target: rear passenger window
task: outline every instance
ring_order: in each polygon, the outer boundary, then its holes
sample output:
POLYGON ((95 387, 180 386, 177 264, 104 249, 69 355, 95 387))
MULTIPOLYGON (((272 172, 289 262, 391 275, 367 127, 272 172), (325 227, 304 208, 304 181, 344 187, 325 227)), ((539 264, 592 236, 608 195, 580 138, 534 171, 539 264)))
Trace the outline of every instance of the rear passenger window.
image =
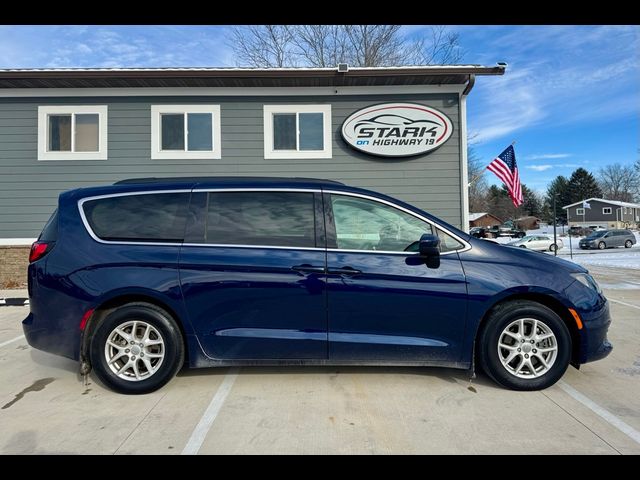
POLYGON ((189 197, 190 193, 163 193, 161 194, 142 194, 111 197, 86 201, 83 205, 85 216, 90 227, 97 237, 104 240, 117 241, 148 242, 183 242, 189 197))
POLYGON ((211 244, 253 245, 296 247, 315 247, 314 193, 282 192, 257 192, 209 192, 209 198, 205 234, 205 242, 211 244))

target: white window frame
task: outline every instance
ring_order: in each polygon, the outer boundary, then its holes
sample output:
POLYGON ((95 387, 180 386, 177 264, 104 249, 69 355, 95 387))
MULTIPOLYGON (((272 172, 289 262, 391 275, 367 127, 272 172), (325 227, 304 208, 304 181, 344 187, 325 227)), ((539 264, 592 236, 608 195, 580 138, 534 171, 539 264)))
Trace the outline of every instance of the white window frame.
POLYGON ((612 213, 612 207, 603 207, 602 210, 602 214, 605 215, 611 215, 612 213))
MULTIPOLYGON (((331 104, 325 104, 309 105, 307 104, 299 104, 295 105, 264 105, 264 155, 265 159, 311 159, 332 158, 331 112, 331 104), (296 114, 296 125, 298 125, 298 114, 303 113, 323 113, 323 150, 274 150, 273 141, 273 115, 283 113, 296 114)), ((296 140, 297 146, 299 141, 299 130, 298 128, 296 140)))
POLYGON ((576 215, 584 215, 585 213, 585 209, 583 208, 576 208, 576 215))
POLYGON ((66 105, 64 106, 38 106, 38 161, 47 161, 82 160, 107 160, 108 152, 108 107, 105 105, 66 105), (88 152, 74 151, 75 145, 75 114, 98 114, 98 152, 88 152), (71 115, 72 119, 71 134, 71 151, 48 151, 49 139, 48 117, 52 115, 71 115))
POLYGON ((221 136, 221 120, 220 105, 170 105, 151 105, 151 159, 222 159, 221 136), (190 151, 186 150, 182 151, 176 150, 165 151, 161 150, 161 114, 184 114, 185 150, 188 146, 187 113, 208 113, 212 114, 212 145, 213 149, 209 151, 190 151))

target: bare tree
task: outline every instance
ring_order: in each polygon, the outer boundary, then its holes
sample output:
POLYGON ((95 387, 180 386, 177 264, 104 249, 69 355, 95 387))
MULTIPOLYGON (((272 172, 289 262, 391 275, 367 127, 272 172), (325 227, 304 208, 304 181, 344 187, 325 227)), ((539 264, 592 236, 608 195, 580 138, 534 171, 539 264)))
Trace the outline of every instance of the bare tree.
POLYGON ((291 54, 293 45, 290 28, 282 25, 261 25, 257 26, 246 26, 241 29, 235 28, 232 34, 234 51, 239 64, 248 65, 264 68, 276 67, 295 66, 294 58, 291 54))
POLYGON ((452 64, 460 61, 462 54, 459 44, 459 34, 449 31, 445 26, 432 26, 430 29, 430 38, 423 37, 414 42, 410 49, 410 63, 415 64, 430 65, 435 63, 442 64, 452 64))
POLYGON ((640 173, 631 165, 626 166, 615 162, 600 169, 598 176, 598 182, 602 190, 604 197, 608 199, 628 202, 632 202, 637 191, 640 186, 640 173))
POLYGON ((488 193, 488 184, 484 174, 486 166, 481 160, 475 151, 472 145, 469 145, 467 151, 469 187, 468 185, 469 209, 471 213, 486 212, 489 206, 487 197, 488 193))
MULTIPOLYGON (((634 168, 636 175, 637 178, 640 178, 640 159, 637 159, 634 165, 634 168)), ((636 189, 636 200, 640 201, 640 182, 639 180, 636 189)), ((640 149, 638 149, 639 154, 640 153, 640 149)))
POLYGON ((295 66, 330 67, 342 62, 361 67, 407 65, 413 64, 454 63, 460 60, 462 53, 458 41, 458 35, 449 31, 443 26, 429 26, 428 34, 414 40, 407 39, 402 33, 400 25, 253 25, 233 28, 232 43, 238 65, 257 67, 278 67, 295 66))

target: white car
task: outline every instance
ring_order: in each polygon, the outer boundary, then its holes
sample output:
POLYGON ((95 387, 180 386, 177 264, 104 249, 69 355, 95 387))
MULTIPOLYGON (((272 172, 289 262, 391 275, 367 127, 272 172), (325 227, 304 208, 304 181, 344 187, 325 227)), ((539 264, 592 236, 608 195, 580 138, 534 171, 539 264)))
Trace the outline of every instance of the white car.
MULTIPOLYGON (((553 236, 543 235, 528 235, 516 241, 508 243, 508 245, 540 251, 549 251, 554 252, 556 249, 556 245, 553 241, 553 236)), ((563 242, 559 237, 557 240, 557 249, 563 248, 563 242)))

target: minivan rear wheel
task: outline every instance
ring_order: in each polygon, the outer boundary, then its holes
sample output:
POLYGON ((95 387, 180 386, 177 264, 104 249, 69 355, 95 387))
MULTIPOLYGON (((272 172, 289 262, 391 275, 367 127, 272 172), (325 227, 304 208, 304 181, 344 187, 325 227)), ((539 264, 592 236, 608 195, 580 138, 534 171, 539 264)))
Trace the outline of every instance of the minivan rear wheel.
POLYGON ((92 365, 97 376, 103 383, 117 392, 131 394, 142 394, 157 390, 173 378, 182 365, 184 358, 184 349, 182 337, 179 328, 171 316, 164 310, 154 305, 146 303, 130 303, 109 311, 105 318, 97 325, 90 342, 89 354, 92 365))
POLYGON ((547 388, 557 382, 568 368, 571 352, 571 337, 566 325, 556 313, 545 306, 535 302, 524 300, 518 300, 500 304, 491 313, 481 330, 478 340, 478 359, 483 370, 495 381, 502 386, 516 390, 539 390, 547 388))

